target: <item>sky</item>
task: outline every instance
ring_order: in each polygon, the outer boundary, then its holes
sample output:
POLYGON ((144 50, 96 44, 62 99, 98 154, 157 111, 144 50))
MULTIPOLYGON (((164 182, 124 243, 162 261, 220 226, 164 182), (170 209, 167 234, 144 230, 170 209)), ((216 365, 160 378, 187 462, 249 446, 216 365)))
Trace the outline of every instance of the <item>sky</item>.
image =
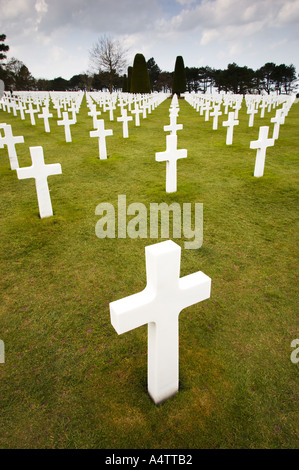
POLYGON ((135 53, 142 53, 147 61, 152 56, 161 70, 172 72, 174 68, 176 57, 182 55, 186 67, 195 67, 208 66, 223 69, 230 63, 234 62, 241 66, 247 66, 255 70, 268 62, 293 64, 299 74, 299 0, 0 0, 0 34, 6 34, 6 43, 10 48, 7 54, 7 61, 13 57, 23 62, 35 78, 53 79, 60 76, 68 80, 74 75, 91 71, 89 52, 101 36, 106 35, 113 39, 118 40, 127 51, 127 65, 133 65, 135 53))

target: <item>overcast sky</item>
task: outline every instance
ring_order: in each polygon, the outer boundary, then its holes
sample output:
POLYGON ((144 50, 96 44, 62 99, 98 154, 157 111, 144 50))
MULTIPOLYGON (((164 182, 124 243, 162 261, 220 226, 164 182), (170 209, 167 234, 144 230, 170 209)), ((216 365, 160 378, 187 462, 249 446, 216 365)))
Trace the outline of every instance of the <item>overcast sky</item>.
POLYGON ((299 74, 299 0, 0 0, 0 34, 7 34, 6 44, 11 46, 6 58, 16 57, 25 64, 35 78, 54 78, 59 76, 68 79, 77 74, 86 72, 90 69, 89 51, 100 36, 105 34, 119 40, 128 50, 128 65, 132 65, 135 53, 143 53, 146 59, 153 57, 162 70, 173 71, 176 57, 182 55, 186 66, 209 66, 215 68, 226 68, 229 63, 235 62, 241 66, 246 65, 256 70, 267 62, 294 64, 299 74))

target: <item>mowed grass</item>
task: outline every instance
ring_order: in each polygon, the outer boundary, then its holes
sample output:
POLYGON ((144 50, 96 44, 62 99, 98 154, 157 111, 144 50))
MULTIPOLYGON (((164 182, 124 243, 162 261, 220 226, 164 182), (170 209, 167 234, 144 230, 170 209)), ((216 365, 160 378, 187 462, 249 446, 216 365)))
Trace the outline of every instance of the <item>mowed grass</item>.
POLYGON ((20 166, 31 165, 29 146, 43 146, 46 163, 61 163, 62 175, 48 177, 54 215, 45 219, 39 219, 34 180, 18 180, 16 172, 10 170, 7 149, 0 149, 1 217, 0 339, 5 342, 5 363, 0 365, 0 448, 99 448, 114 449, 293 448, 298 446, 298 366, 290 361, 291 341, 299 336, 297 311, 298 289, 298 188, 299 104, 293 104, 274 147, 268 148, 264 177, 253 178, 256 151, 249 148, 250 140, 257 140, 259 125, 269 125, 272 136, 274 109, 262 119, 256 116, 254 128, 249 128, 245 104, 239 114, 240 125, 234 128, 233 146, 225 146, 226 128, 221 126, 225 116, 220 117, 217 131, 185 101, 181 100, 178 120, 184 127, 178 134, 178 147, 188 149, 188 159, 178 160, 178 191, 172 194, 165 193, 165 163, 155 162, 155 153, 166 149, 166 134, 162 127, 169 123, 169 98, 136 126, 129 122, 129 139, 123 139, 121 122, 109 121, 109 113, 102 113, 106 128, 113 128, 113 136, 107 138, 108 160, 98 160, 98 139, 88 137, 93 124, 84 98, 76 126, 71 126, 73 143, 65 143, 63 128, 50 118, 51 134, 44 133, 43 119, 33 127, 27 114, 26 121, 0 110, 0 121, 12 125, 14 135, 24 135, 25 143, 16 145, 20 166), (211 298, 182 311, 180 315, 180 392, 164 403, 156 407, 147 394, 147 326, 142 327, 119 336, 110 324, 109 302, 140 291, 145 287, 145 247, 163 239, 98 239, 94 228, 100 217, 94 214, 100 202, 111 202, 117 210, 117 198, 126 194, 127 203, 142 202, 148 209, 151 202, 203 203, 203 245, 197 250, 184 249, 184 238, 173 240, 182 247, 181 276, 200 270, 212 278, 211 298))

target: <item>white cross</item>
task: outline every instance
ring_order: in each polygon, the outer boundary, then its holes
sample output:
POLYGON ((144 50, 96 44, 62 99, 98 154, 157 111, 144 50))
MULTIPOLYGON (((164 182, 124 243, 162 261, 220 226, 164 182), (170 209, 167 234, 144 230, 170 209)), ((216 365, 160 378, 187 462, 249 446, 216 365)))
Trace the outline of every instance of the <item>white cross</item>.
POLYGON ((0 123, 0 149, 3 148, 4 148, 4 143, 3 145, 2 140, 4 136, 4 134, 2 135, 1 129, 5 129, 4 128, 6 125, 6 123, 0 123))
POLYGON ((173 116, 177 118, 179 113, 179 108, 177 107, 173 108, 170 108, 169 113, 169 117, 171 118, 173 116))
POLYGON ((101 111, 97 111, 96 109, 96 105, 91 105, 90 108, 90 112, 87 114, 93 118, 93 128, 96 129, 97 125, 96 126, 97 120, 97 116, 101 115, 101 111))
POLYGON ((284 119, 283 110, 281 109, 277 109, 276 112, 276 114, 274 118, 271 118, 271 122, 274 123, 273 135, 272 138, 276 140, 277 139, 278 139, 280 127, 280 125, 284 123, 284 119))
POLYGON ((9 98, 6 98, 5 102, 8 114, 9 113, 11 113, 12 104, 9 98))
POLYGON ((147 284, 145 289, 138 293, 110 303, 110 310, 111 322, 117 333, 121 334, 148 323, 148 392, 154 403, 158 404, 175 394, 179 387, 179 336, 178 329, 180 312, 187 307, 210 298, 211 279, 200 271, 180 278, 180 265, 181 247, 170 240, 145 247, 146 263, 146 272, 147 284))
POLYGON ((21 120, 25 120, 25 117, 24 112, 26 109, 26 107, 24 103, 20 100, 18 103, 17 109, 21 112, 20 113, 21 120))
POLYGON ((32 105, 33 104, 29 103, 29 107, 28 110, 25 110, 25 114, 26 113, 30 114, 31 124, 34 125, 36 124, 35 121, 34 113, 37 113, 38 111, 37 109, 33 109, 32 105))
POLYGON ((16 116, 17 116, 17 104, 14 99, 12 99, 11 104, 11 106, 13 110, 13 115, 16 116))
POLYGON ((106 106, 106 110, 110 111, 109 112, 109 117, 110 121, 113 121, 114 119, 113 113, 113 109, 115 109, 115 107, 112 101, 110 101, 106 106))
POLYGON ((224 103, 224 114, 228 114, 228 107, 230 106, 230 102, 227 100, 225 100, 224 103))
POLYGON ((255 109, 254 105, 249 108, 248 107, 247 114, 249 114, 250 115, 249 120, 249 122, 248 127, 253 127, 254 121, 254 115, 259 111, 255 109))
POLYGON ((78 112, 76 104, 73 102, 72 101, 70 108, 67 110, 70 111, 72 114, 72 118, 75 122, 75 123, 77 122, 77 118, 76 113, 78 112))
POLYGON ((46 132, 50 132, 49 119, 51 117, 53 117, 53 114, 49 112, 49 111, 48 107, 43 107, 42 109, 42 113, 40 114, 38 114, 38 118, 43 118, 44 120, 45 133, 46 132))
POLYGON ((70 125, 77 123, 75 119, 69 119, 68 112, 63 112, 62 115, 63 115, 63 119, 61 121, 57 121, 57 124, 60 125, 64 125, 65 131, 65 136, 66 142, 72 142, 72 139, 70 129, 70 125))
POLYGON ((235 113, 233 112, 229 112, 228 116, 228 120, 223 122, 223 126, 227 127, 226 145, 231 145, 233 140, 233 128, 234 126, 239 124, 239 121, 234 119, 235 113))
POLYGON ((268 136, 269 126, 263 126, 259 128, 259 136, 257 141, 250 141, 250 149, 257 149, 255 166, 254 173, 254 177, 259 177, 263 176, 264 170, 265 161, 266 153, 266 148, 270 146, 274 146, 275 141, 273 138, 268 140, 268 136))
POLYGON ((140 119, 139 114, 142 114, 143 113, 142 109, 139 109, 139 107, 137 103, 135 103, 135 109, 130 112, 133 114, 135 114, 135 126, 140 126, 140 119))
POLYGON ((218 117, 223 114, 222 113, 220 110, 220 105, 216 105, 215 104, 214 109, 210 114, 212 117, 213 115, 213 130, 217 130, 218 126, 218 117))
POLYGON ((166 135, 166 151, 156 153, 155 156, 156 161, 160 162, 162 161, 166 161, 166 192, 170 193, 172 192, 176 192, 177 188, 177 160, 181 158, 187 158, 187 150, 183 149, 177 150, 177 135, 166 135))
POLYGON ((24 137, 22 136, 13 136, 11 125, 8 125, 4 124, 3 127, 4 133, 4 137, 0 137, 0 146, 6 145, 7 147, 10 164, 11 170, 16 170, 19 166, 15 146, 18 143, 24 143, 24 137))
POLYGON ((263 118, 264 118, 265 110, 265 109, 267 106, 267 104, 265 100, 262 100, 260 107, 261 108, 261 112, 260 117, 263 118))
POLYGON ((98 137, 99 139, 99 158, 102 159, 107 159, 106 139, 106 135, 107 136, 113 135, 113 130, 109 129, 105 130, 104 124, 105 126, 105 124, 103 119, 101 119, 96 121, 96 130, 92 131, 90 131, 90 137, 98 137))
POLYGON ((1 129, 4 129, 5 125, 6 126, 8 125, 5 123, 0 123, 0 148, 4 148, 4 143, 2 143, 2 140, 4 136, 1 135, 1 129))
POLYGON ((143 118, 144 120, 147 116, 147 103, 146 105, 145 101, 143 101, 143 105, 142 103, 141 108, 143 112, 143 118))
POLYGON ((240 110, 242 105, 241 104, 240 102, 237 102, 233 108, 235 109, 234 116, 234 117, 237 121, 238 118, 238 116, 239 110, 240 110))
POLYGON ((177 94, 174 94, 172 98, 171 105, 170 103, 170 108, 178 108, 179 106, 177 94))
POLYGON ((148 114, 151 114, 151 110, 152 110, 151 106, 151 102, 149 100, 145 100, 144 105, 148 111, 148 114))
POLYGON ((62 104, 57 100, 53 106, 55 110, 56 108, 57 112, 57 116, 60 120, 61 116, 61 110, 62 104))
POLYGON ((177 114, 175 113, 170 113, 170 123, 171 124, 164 126, 164 131, 168 132, 169 131, 170 131, 170 135, 176 135, 176 132, 183 129, 183 125, 181 124, 177 124, 177 114))
POLYGON ((127 109, 123 109, 123 111, 122 116, 117 118, 117 121, 122 122, 123 122, 123 138, 127 138, 129 137, 128 132, 128 122, 134 119, 133 118, 133 117, 127 115, 127 109))
POLYGON ((205 121, 209 121, 209 119, 210 111, 212 107, 210 101, 207 101, 204 110, 205 108, 205 121))
POLYGON ((30 152, 32 161, 32 166, 23 168, 16 169, 18 178, 21 179, 34 178, 36 187, 40 216, 41 218, 48 217, 53 215, 51 200, 48 185, 47 177, 51 175, 61 174, 62 172, 60 164, 50 164, 46 165, 44 161, 43 149, 40 145, 36 147, 29 147, 30 152))

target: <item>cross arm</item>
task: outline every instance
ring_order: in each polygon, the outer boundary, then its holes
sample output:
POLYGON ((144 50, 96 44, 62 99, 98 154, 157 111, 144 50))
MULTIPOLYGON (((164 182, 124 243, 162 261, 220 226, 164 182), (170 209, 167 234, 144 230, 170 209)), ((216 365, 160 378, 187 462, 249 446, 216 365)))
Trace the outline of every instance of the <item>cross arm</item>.
POLYGON ((169 159, 170 152, 165 151, 163 152, 157 152, 155 155, 155 160, 159 162, 165 161, 169 159))
POLYGON ((154 300, 154 296, 150 289, 145 288, 144 290, 139 293, 126 297, 117 301, 112 302, 109 304, 110 310, 111 323, 118 334, 121 334, 146 324, 152 320, 153 312, 152 304, 154 300))
POLYGON ((207 299, 210 297, 211 289, 211 278, 202 272, 198 271, 179 279, 179 290, 180 294, 178 297, 181 301, 181 310, 186 307, 202 301, 207 299))
POLYGON ((261 148, 261 143, 258 139, 257 141, 251 141, 250 144, 250 149, 256 149, 261 148))
POLYGON ((33 172, 33 168, 31 165, 30 167, 18 168, 16 168, 17 175, 18 179, 22 179, 35 178, 35 174, 33 172))
POLYGON ((54 164, 47 164, 46 167, 47 172, 47 176, 50 176, 58 174, 62 174, 62 170, 61 165, 60 163, 56 163, 54 164))

